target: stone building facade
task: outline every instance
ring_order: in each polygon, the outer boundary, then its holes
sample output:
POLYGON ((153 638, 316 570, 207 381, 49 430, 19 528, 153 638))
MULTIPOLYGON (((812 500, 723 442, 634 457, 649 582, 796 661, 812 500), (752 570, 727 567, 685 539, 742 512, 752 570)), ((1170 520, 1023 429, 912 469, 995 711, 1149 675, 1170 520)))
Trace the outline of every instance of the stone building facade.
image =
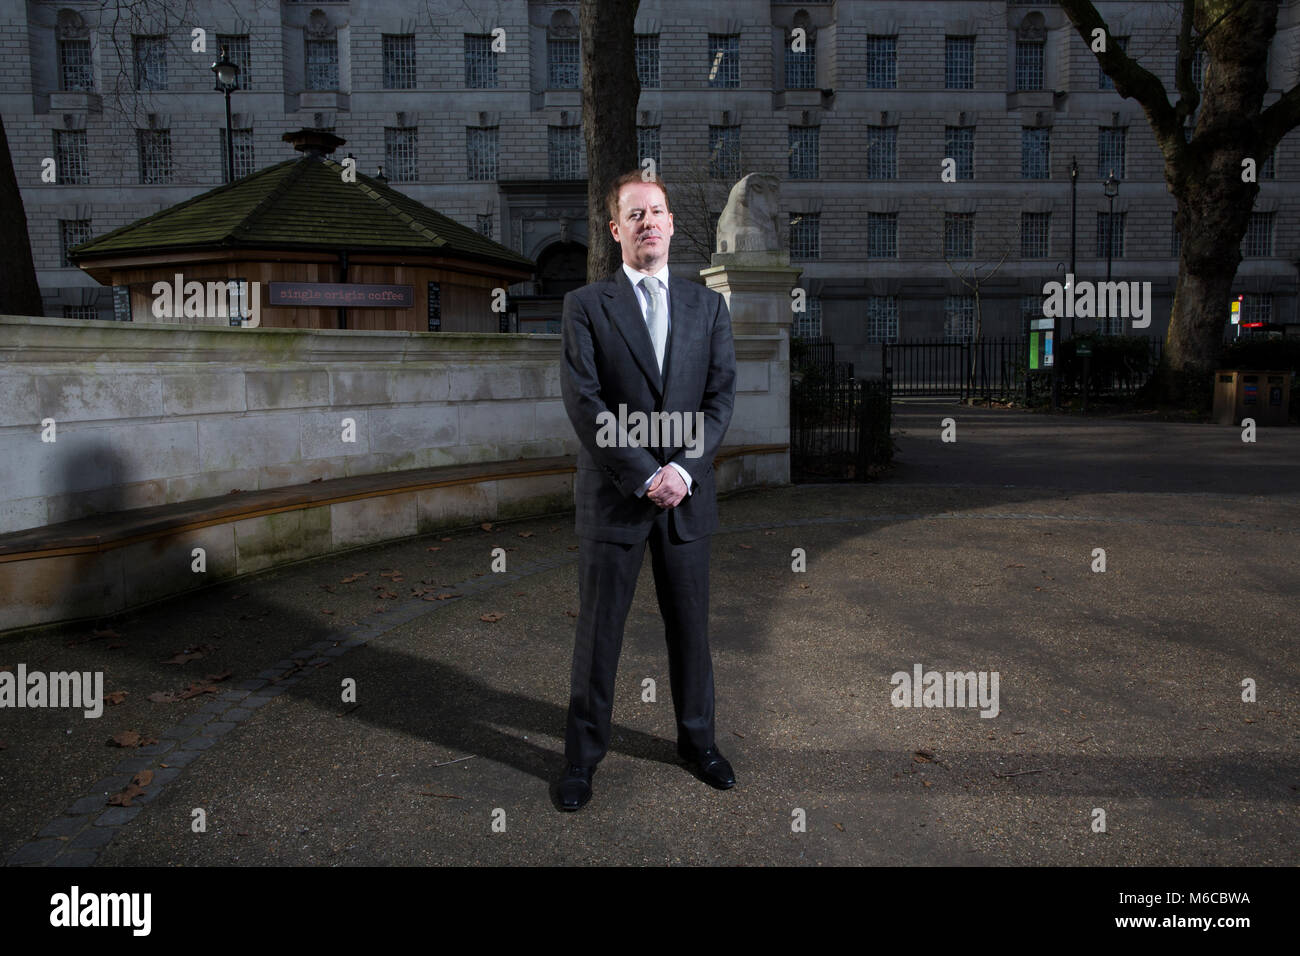
MULTIPOLYGON (((1155 299, 1150 335, 1163 335, 1177 267, 1173 209, 1153 137, 1137 104, 1116 94, 1056 4, 985 0, 692 3, 684 0, 642 0, 637 19, 639 153, 656 160, 679 220, 673 262, 693 273, 706 264, 710 226, 735 179, 752 170, 778 173, 793 263, 800 266, 809 309, 793 317, 796 335, 828 337, 866 375, 878 367, 880 341, 969 337, 978 315, 983 335, 1019 335, 1048 281, 1062 280, 1071 259, 1071 160, 1077 160, 1076 272, 1080 279, 1104 279, 1109 233, 1115 279, 1152 282, 1155 299), (1113 167, 1121 185, 1112 213, 1100 185, 1113 167), (940 179, 945 158, 954 159, 955 182, 940 179)), ((586 227, 576 2, 422 0, 141 2, 117 26, 90 0, 0 0, 0 105, 22 191, 47 314, 111 318, 113 294, 64 261, 64 249, 223 182, 225 105, 209 67, 225 43, 246 79, 232 99, 238 175, 290 158, 280 134, 301 125, 335 130, 367 174, 382 166, 392 186, 538 262, 537 280, 512 287, 522 331, 556 329, 560 295, 581 281, 586 227), (42 161, 53 157, 59 181, 42 182, 42 161)), ((1272 157, 1258 157, 1262 187, 1237 284, 1249 316, 1295 327, 1300 249, 1300 134, 1291 133, 1272 157)), ((1098 4, 1119 42, 1172 88, 1176 5, 1124 1, 1098 4)), ((1297 82, 1300 3, 1284 3, 1269 68, 1271 101, 1297 82)))

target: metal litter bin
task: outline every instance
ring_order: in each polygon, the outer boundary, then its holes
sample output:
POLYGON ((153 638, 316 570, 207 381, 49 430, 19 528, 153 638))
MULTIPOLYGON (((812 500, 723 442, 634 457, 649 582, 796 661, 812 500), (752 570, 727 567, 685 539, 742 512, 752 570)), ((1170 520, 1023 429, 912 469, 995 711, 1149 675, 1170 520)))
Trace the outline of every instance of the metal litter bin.
POLYGON ((1237 425, 1245 418, 1252 418, 1257 425, 1287 425, 1289 417, 1291 371, 1239 370, 1218 370, 1215 374, 1213 417, 1214 423, 1237 425))

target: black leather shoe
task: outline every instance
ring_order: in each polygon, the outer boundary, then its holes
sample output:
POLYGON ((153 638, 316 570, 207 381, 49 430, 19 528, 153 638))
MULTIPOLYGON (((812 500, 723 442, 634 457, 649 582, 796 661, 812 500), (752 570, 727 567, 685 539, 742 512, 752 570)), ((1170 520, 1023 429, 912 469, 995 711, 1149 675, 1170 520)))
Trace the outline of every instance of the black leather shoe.
POLYGON ((569 764, 558 785, 558 797, 561 809, 567 811, 576 811, 585 806, 592 796, 591 782, 595 767, 582 767, 569 764))
POLYGON ((723 790, 735 787, 736 781, 732 767, 715 746, 694 757, 679 750, 679 754, 690 764, 698 777, 705 782, 717 789, 723 790))

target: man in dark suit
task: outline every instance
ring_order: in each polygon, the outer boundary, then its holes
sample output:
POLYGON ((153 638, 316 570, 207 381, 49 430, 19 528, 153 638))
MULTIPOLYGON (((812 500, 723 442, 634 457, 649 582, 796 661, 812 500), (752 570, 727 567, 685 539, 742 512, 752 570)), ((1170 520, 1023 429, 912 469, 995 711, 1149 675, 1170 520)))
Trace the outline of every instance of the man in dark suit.
POLYGON ((612 235, 621 247, 623 264, 613 276, 566 294, 563 309, 562 392, 566 410, 580 441, 575 486, 580 602, 565 743, 567 767, 557 789, 560 807, 578 810, 591 798, 591 778, 609 743, 616 669, 626 620, 648 542, 651 554, 658 603, 664 620, 679 753, 703 780, 722 790, 735 785, 733 770, 714 744, 714 685, 708 638, 708 579, 710 536, 718 525, 713 462, 729 423, 734 403, 735 359, 728 307, 721 295, 681 276, 669 275, 667 264, 673 221, 664 184, 633 171, 616 180, 606 198, 612 235), (664 424, 675 416, 681 427, 636 430, 637 413, 664 424))

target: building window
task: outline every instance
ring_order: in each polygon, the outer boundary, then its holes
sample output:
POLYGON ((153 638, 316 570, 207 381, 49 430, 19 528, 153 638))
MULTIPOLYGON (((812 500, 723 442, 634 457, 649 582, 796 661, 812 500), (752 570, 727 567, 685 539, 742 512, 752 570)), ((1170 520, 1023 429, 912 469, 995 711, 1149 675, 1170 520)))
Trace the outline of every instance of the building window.
POLYGON ((740 178, 740 126, 709 126, 709 178, 734 181, 740 178))
POLYGON ((76 246, 89 241, 92 237, 91 220, 60 220, 61 254, 61 266, 70 267, 74 265, 68 257, 69 250, 76 246))
POLYGON ((787 35, 785 41, 784 59, 785 69, 785 88, 790 90, 805 89, 813 89, 817 87, 815 31, 805 25, 804 50, 796 51, 792 49, 793 36, 787 35))
POLYGON ((898 258, 897 235, 897 213, 868 213, 867 258, 898 258))
POLYGON ((490 35, 472 35, 466 34, 464 40, 465 87, 473 89, 499 89, 497 54, 490 49, 493 39, 490 35))
POLYGON ((339 89, 338 49, 336 33, 326 38, 314 38, 309 36, 305 42, 305 61, 307 90, 331 91, 339 89))
POLYGON ((1111 258, 1122 258, 1124 254, 1125 213, 1115 213, 1112 223, 1110 214, 1105 212, 1097 212, 1097 229, 1096 258, 1107 258, 1108 238, 1111 258))
POLYGON ((974 180, 974 138, 975 128, 971 126, 945 127, 945 157, 955 159, 955 174, 957 180, 974 180))
POLYGON ((1123 180, 1126 175, 1125 161, 1126 127, 1100 127, 1098 131, 1098 158, 1097 173, 1098 179, 1104 180, 1112 170, 1118 179, 1123 180))
POLYGON ((1050 175, 1050 127, 1024 127, 1022 130, 1021 179, 1048 179, 1050 175))
POLYGON ((494 181, 498 178, 499 160, 499 127, 468 127, 466 131, 467 161, 467 179, 474 181, 494 181))
POLYGON ((418 144, 416 127, 384 127, 385 151, 385 169, 392 182, 418 182, 418 144))
POLYGON ((440 283, 431 281, 427 283, 428 313, 428 332, 441 332, 441 314, 440 283))
POLYGON ((575 38, 547 38, 548 89, 580 89, 580 61, 579 40, 575 38))
POLYGON ((1276 147, 1269 155, 1265 157, 1259 168, 1258 178, 1261 180, 1267 179, 1271 180, 1276 178, 1275 167, 1275 163, 1276 147))
POLYGON ((791 214, 789 220, 789 235, 790 255, 792 259, 820 259, 820 215, 813 213, 802 213, 800 214, 791 214))
POLYGON ((572 180, 585 178, 584 153, 580 126, 548 126, 548 161, 549 177, 554 180, 572 180))
POLYGON ((801 312, 796 312, 792 329, 792 337, 800 339, 819 339, 822 335, 822 311, 820 299, 812 296, 805 296, 805 310, 801 312))
MULTIPOLYGON (((1106 74, 1098 64, 1098 73, 1097 90, 1114 90, 1114 80, 1106 74)), ((1129 36, 1114 36, 1110 38, 1117 46, 1122 51, 1127 51, 1129 36)))
POLYGON ((384 34, 382 38, 383 76, 383 85, 385 89, 415 89, 417 85, 416 66, 415 39, 414 35, 392 35, 384 34))
MULTIPOLYGON (((233 129, 233 137, 235 172, 236 179, 251 175, 255 168, 253 129, 233 129)), ((231 182, 228 153, 226 145, 226 131, 223 127, 219 132, 223 182, 231 182)))
POLYGON ((1273 322, 1272 294, 1256 294, 1248 293, 1243 295, 1239 323, 1262 323, 1269 324, 1273 322))
POLYGON ((1050 253, 1049 247, 1050 227, 1050 213, 1021 213, 1020 255, 1021 259, 1047 258, 1050 253))
POLYGON ((1015 79, 1017 91, 1027 91, 1042 90, 1044 86, 1044 42, 1038 41, 1017 40, 1016 44, 1015 79))
POLYGON ((943 221, 943 254, 946 259, 973 258, 974 228, 974 213, 945 213, 943 221))
POLYGON ((788 160, 788 174, 790 179, 817 179, 819 175, 819 126, 791 126, 788 130, 789 155, 788 160))
POLYGON ((166 36, 133 36, 134 73, 135 89, 139 91, 165 90, 167 86, 166 36))
POLYGON ((490 239, 494 237, 494 227, 493 222, 494 218, 492 214, 477 214, 476 219, 476 229, 478 233, 490 239))
POLYGON ((708 34, 709 57, 708 84, 709 88, 740 88, 740 69, 739 52, 740 38, 739 34, 708 34))
POLYGON ((643 89, 654 89, 660 87, 659 35, 636 35, 634 39, 635 60, 638 79, 643 89))
POLYGON ((648 158, 652 160, 656 171, 661 168, 661 142, 659 126, 637 127, 638 166, 648 158))
POLYGON ((144 185, 167 184, 172 182, 172 155, 170 130, 137 130, 138 148, 140 163, 140 183, 144 185))
POLYGON ((897 343, 899 336, 899 322, 897 296, 867 296, 867 344, 897 343))
MULTIPOLYGON (((1207 65, 1204 47, 1198 46, 1193 55, 1192 72, 1192 77, 1195 88, 1198 93, 1203 93, 1204 84, 1206 77, 1207 65)), ((1194 38, 1194 40, 1199 40, 1199 38, 1194 38)))
POLYGON ((972 90, 976 87, 974 83, 975 69, 975 36, 950 36, 945 38, 945 88, 957 90, 972 90))
POLYGON ((1273 255, 1273 243, 1275 212, 1251 213, 1251 215, 1242 245, 1242 256, 1247 257, 1269 257, 1273 255))
POLYGON ((867 36, 866 82, 867 88, 886 89, 895 89, 897 85, 897 38, 893 36, 867 36))
POLYGON ((238 67, 239 71, 237 76, 238 88, 242 90, 253 90, 251 71, 251 63, 250 40, 248 35, 217 35, 217 49, 226 48, 228 59, 238 67))
POLYGON ((867 126, 867 135, 866 175, 868 180, 891 180, 897 178, 897 126, 867 126))
POLYGON ((54 138, 57 182, 61 184, 85 184, 89 182, 88 169, 88 152, 87 135, 85 130, 54 130, 54 138))
POLYGON ((946 295, 945 300, 944 327, 944 337, 946 342, 970 342, 974 336, 974 324, 975 312, 973 295, 946 295))
POLYGON ((88 320, 98 320, 100 317, 96 305, 63 305, 62 310, 63 318, 67 319, 88 320))
POLYGON ((1177 259, 1181 256, 1182 237, 1177 225, 1177 212, 1173 211, 1170 215, 1171 229, 1171 237, 1170 254, 1171 258, 1177 259))
POLYGON ((58 40, 60 76, 60 90, 75 92, 89 92, 94 90, 94 80, 90 41, 86 38, 72 38, 58 40))
POLYGON ((1027 333, 1031 328, 1031 321, 1043 317, 1043 298, 1037 295, 1029 294, 1020 296, 1021 335, 1027 333))

